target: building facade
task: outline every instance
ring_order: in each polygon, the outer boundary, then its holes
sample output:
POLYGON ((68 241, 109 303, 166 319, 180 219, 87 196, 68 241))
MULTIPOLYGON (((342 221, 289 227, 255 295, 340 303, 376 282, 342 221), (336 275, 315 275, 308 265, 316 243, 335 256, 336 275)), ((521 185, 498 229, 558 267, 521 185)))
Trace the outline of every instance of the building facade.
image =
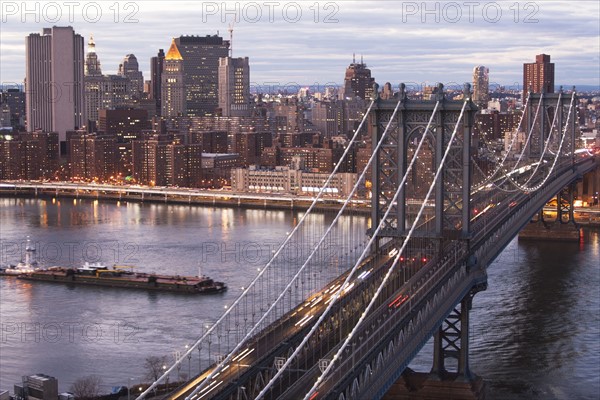
POLYGON ((311 121, 317 130, 326 138, 337 136, 351 136, 360 123, 366 111, 367 106, 367 102, 359 98, 334 101, 315 101, 312 106, 311 121))
POLYGON ((132 174, 137 182, 145 185, 154 186, 200 187, 202 183, 202 146, 197 144, 186 145, 172 142, 163 142, 156 139, 133 140, 132 151, 132 174))
POLYGON ((136 56, 133 54, 127 54, 124 58, 122 62, 119 66, 117 75, 128 78, 131 84, 129 88, 130 96, 134 99, 138 100, 142 98, 144 83, 143 73, 139 69, 139 65, 136 56))
POLYGON ((162 93, 162 73, 164 62, 165 54, 163 49, 159 49, 157 56, 151 58, 150 66, 151 68, 151 81, 150 85, 149 98, 154 100, 156 105, 156 109, 159 114, 162 109, 161 103, 162 93))
POLYGON ((22 383, 16 384, 14 386, 15 400, 54 400, 58 399, 58 381, 56 378, 43 374, 34 374, 36 375, 23 376, 22 383))
POLYGON ((136 84, 131 81, 129 77, 122 75, 103 75, 100 64, 99 58, 96 52, 95 43, 92 36, 88 43, 88 52, 86 56, 84 83, 84 93, 87 121, 88 131, 95 131, 96 129, 99 117, 99 110, 104 109, 112 109, 130 107, 134 101, 131 86, 136 84))
POLYGON ((218 79, 219 59, 229 55, 229 42, 217 35, 198 36, 182 36, 174 40, 183 60, 184 82, 186 90, 186 113, 190 116, 197 116, 214 115, 219 105, 218 86, 218 79))
POLYGON ((100 136, 83 132, 71 135, 68 141, 69 145, 70 177, 75 180, 79 179, 95 181, 108 181, 117 174, 116 140, 114 137, 104 136, 100 136))
POLYGON ((361 62, 358 64, 354 58, 353 61, 346 70, 344 82, 343 99, 348 98, 352 99, 359 96, 362 100, 367 100, 371 98, 373 94, 373 84, 375 83, 375 79, 371 75, 371 71, 363 61, 361 56, 361 62))
POLYGON ((0 135, 0 179, 14 180, 14 179, 37 180, 45 178, 52 178, 57 171, 59 163, 58 136, 56 132, 47 133, 42 131, 37 131, 29 133, 20 133, 13 135, 0 135))
POLYGON ((22 130, 25 126, 25 97, 25 93, 21 88, 15 87, 11 88, 7 86, 4 90, 0 90, 0 105, 8 111, 9 125, 14 130, 22 130))
POLYGON ((100 134, 115 138, 116 142, 117 171, 124 176, 132 171, 132 142, 143 138, 144 131, 150 130, 151 125, 148 119, 147 111, 142 109, 116 109, 112 110, 104 109, 99 110, 98 127, 98 131, 100 134))
POLYGON ((534 93, 554 93, 554 63, 550 63, 551 55, 540 54, 536 55, 536 59, 534 63, 525 63, 523 66, 523 86, 524 98, 526 97, 526 93, 530 90, 534 93))
POLYGON ((312 107, 311 122, 320 133, 325 137, 337 136, 340 135, 345 134, 344 129, 344 112, 343 101, 319 101, 314 103, 312 107))
POLYGON ((488 104, 489 98, 489 69, 484 66, 476 66, 473 70, 473 102, 481 109, 486 109, 488 104))
MULTIPOLYGON (((262 168, 255 166, 251 166, 247 168, 236 168, 231 171, 231 187, 233 191, 248 192, 269 192, 283 194, 309 195, 318 193, 328 179, 329 174, 325 173, 311 172, 300 169, 291 168, 286 166, 278 166, 274 168, 262 168)), ((330 195, 334 197, 344 197, 350 194, 356 182, 357 175, 353 173, 337 173, 331 180, 328 187, 324 191, 325 195, 330 195)))
POLYGON ((72 27, 56 27, 44 28, 42 34, 30 34, 26 39, 26 99, 27 131, 32 132, 39 129, 48 132, 58 132, 61 154, 66 154, 66 132, 84 126, 87 120, 85 113, 84 98, 84 42, 82 36, 75 33, 72 27))
POLYGON ((278 102, 273 102, 268 114, 272 129, 278 134, 287 133, 303 132, 306 126, 305 122, 304 113, 306 108, 304 104, 295 98, 285 98, 278 102))
POLYGON ((187 109, 186 104, 186 93, 187 89, 184 80, 184 65, 182 56, 174 39, 169 50, 165 56, 163 66, 161 77, 161 105, 162 109, 161 114, 163 117, 170 118, 185 114, 187 109))
POLYGON ((250 93, 250 74, 249 61, 248 57, 240 58, 225 57, 219 58, 218 81, 218 92, 219 106, 222 116, 229 117, 241 117, 250 116, 252 112, 250 93))

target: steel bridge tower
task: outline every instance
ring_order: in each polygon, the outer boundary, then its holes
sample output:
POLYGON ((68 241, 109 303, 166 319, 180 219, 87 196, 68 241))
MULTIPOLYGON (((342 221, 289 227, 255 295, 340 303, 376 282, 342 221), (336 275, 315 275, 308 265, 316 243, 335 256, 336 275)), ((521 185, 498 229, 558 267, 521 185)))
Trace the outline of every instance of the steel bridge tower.
MULTIPOLYGON (((473 133, 474 117, 478 109, 471 99, 470 85, 465 84, 460 100, 447 99, 442 83, 437 86, 429 100, 408 100, 405 84, 401 84, 399 93, 392 99, 376 98, 370 117, 370 129, 371 143, 378 143, 400 102, 399 108, 390 125, 385 139, 372 166, 372 227, 383 221, 384 226, 377 238, 374 251, 388 241, 402 242, 408 235, 408 228, 416 218, 415 208, 425 200, 425 193, 431 184, 456 126, 458 130, 450 148, 443 171, 436 182, 425 220, 413 234, 411 248, 420 248, 420 256, 431 258, 439 256, 448 241, 462 241, 464 246, 469 246, 471 210, 470 197, 472 174, 473 133), (428 135, 405 185, 394 203, 393 197, 409 167, 416 145, 423 135, 428 135), (457 127, 464 101, 468 101, 464 114, 457 127), (384 215, 388 208, 392 209, 385 220, 384 215), (425 131, 431 118, 430 129, 425 131)), ((469 312, 473 295, 484 287, 474 287, 446 319, 434 336, 434 356, 432 373, 441 376, 447 372, 446 359, 455 359, 456 373, 465 378, 471 377, 468 365, 469 312)), ((375 84, 374 94, 379 92, 375 84)))
MULTIPOLYGON (((533 163, 543 157, 548 158, 544 151, 547 146, 556 148, 563 135, 568 135, 563 146, 563 151, 571 155, 572 164, 575 163, 577 120, 576 115, 568 119, 571 97, 564 94, 561 86, 558 93, 529 93, 529 100, 530 106, 527 111, 526 118, 526 128, 525 133, 531 132, 531 137, 526 149, 526 154, 533 163)), ((576 190, 576 181, 560 191, 557 195, 556 224, 572 224, 578 229, 577 225, 574 220, 573 212, 574 194, 576 190)), ((539 212, 538 221, 545 225, 544 216, 543 210, 539 212)), ((577 105, 577 97, 575 97, 573 105, 577 105)))

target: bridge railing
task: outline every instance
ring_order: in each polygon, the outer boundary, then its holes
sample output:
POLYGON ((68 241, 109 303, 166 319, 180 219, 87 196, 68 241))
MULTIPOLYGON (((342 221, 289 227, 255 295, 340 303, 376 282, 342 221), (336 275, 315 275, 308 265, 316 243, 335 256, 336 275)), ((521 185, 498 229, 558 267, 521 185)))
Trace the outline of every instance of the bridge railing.
MULTIPOLYGON (((367 339, 353 345, 352 355, 334 361, 338 363, 320 387, 331 388, 331 382, 340 382, 345 381, 349 385, 347 373, 356 369, 356 360, 363 360, 377 348, 388 332, 398 329, 398 316, 405 316, 410 312, 414 313, 419 309, 414 305, 419 301, 423 301, 426 295, 431 292, 432 285, 438 285, 447 278, 448 269, 432 267, 425 275, 425 281, 418 281, 418 275, 413 276, 421 286, 416 287, 412 286, 409 290, 404 288, 397 293, 410 293, 410 301, 403 304, 392 317, 382 322, 375 319, 385 315, 385 306, 380 307, 365 323, 366 328, 361 329, 358 337, 368 335, 367 339), (374 326, 375 330, 371 335, 367 334, 374 326)), ((569 162, 565 162, 556 172, 545 188, 532 194, 516 193, 513 198, 517 198, 521 200, 518 207, 507 207, 508 211, 493 213, 484 221, 478 222, 478 226, 490 223, 490 230, 498 233, 492 236, 481 235, 474 237, 473 244, 477 249, 477 254, 487 251, 493 252, 495 256, 510 240, 515 229, 523 220, 528 221, 537 209, 537 202, 546 200, 553 195, 555 190, 578 175, 577 168, 584 170, 589 168, 594 161, 584 160, 574 166, 569 162), (528 206, 527 202, 535 204, 528 206), (500 243, 497 237, 502 237, 500 243)), ((450 300, 445 309, 449 312, 460 298, 456 297, 450 300)), ((467 279, 460 291, 468 290, 475 281, 467 279)), ((403 348, 403 353, 407 355, 413 354, 412 348, 403 348)), ((443 259, 441 263, 448 268, 456 267, 455 263, 445 264, 443 259)), ((390 371, 383 371, 391 376, 398 372, 390 371)), ((419 341, 420 336, 414 340, 419 341)), ((424 268, 419 272, 427 270, 424 268)))
MULTIPOLYGON (((460 269, 465 267, 464 258, 466 254, 466 248, 461 244, 457 242, 448 246, 444 252, 445 256, 438 262, 422 268, 400 289, 387 299, 389 299, 401 294, 408 295, 410 299, 397 308, 392 308, 385 302, 368 317, 358 335, 366 338, 352 348, 352 354, 338 360, 333 372, 324 380, 321 386, 330 389, 334 386, 344 387, 343 381, 349 384, 366 363, 372 363, 377 358, 377 354, 382 351, 393 337, 412 323, 420 310, 425 308, 426 301, 434 295, 441 283, 460 269), (347 376, 349 372, 353 372, 352 377, 347 376)), ((421 313, 420 317, 421 321, 426 321, 434 310, 430 310, 430 314, 421 313)), ((416 351, 415 347, 406 347, 402 350, 410 354, 416 351)), ((424 331, 416 338, 420 341, 429 335, 424 331)), ((377 373, 393 374, 396 372, 383 370, 377 373)), ((420 330, 415 326, 413 332, 420 330)))

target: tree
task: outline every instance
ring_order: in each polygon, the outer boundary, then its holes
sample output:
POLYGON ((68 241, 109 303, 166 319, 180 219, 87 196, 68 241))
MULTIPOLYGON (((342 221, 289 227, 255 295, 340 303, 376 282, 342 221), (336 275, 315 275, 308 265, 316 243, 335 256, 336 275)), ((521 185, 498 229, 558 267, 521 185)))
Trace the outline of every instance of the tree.
POLYGON ((98 398, 100 395, 100 387, 102 384, 102 380, 99 376, 93 375, 83 377, 79 378, 71 385, 70 390, 73 394, 76 399, 89 399, 89 400, 98 398))
POLYGON ((150 356, 145 359, 144 366, 146 370, 146 378, 149 380, 156 381, 161 376, 164 371, 163 366, 165 366, 167 362, 167 357, 165 356, 160 357, 156 356, 150 356))

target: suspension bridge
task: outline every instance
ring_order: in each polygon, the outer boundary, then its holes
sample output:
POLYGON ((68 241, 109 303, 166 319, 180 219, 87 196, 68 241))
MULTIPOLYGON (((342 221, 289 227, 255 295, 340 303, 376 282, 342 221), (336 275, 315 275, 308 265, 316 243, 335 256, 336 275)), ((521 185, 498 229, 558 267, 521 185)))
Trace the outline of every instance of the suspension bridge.
POLYGON ((267 263, 233 303, 225 305, 223 316, 213 321, 198 321, 198 341, 176 353, 175 361, 160 378, 137 396, 139 400, 156 396, 156 391, 187 360, 198 357, 198 372, 163 398, 189 400, 214 399, 330 399, 341 400, 382 398, 429 339, 434 338, 433 374, 443 375, 451 372, 467 380, 471 375, 468 358, 469 312, 474 295, 487 287, 486 268, 551 198, 597 166, 593 156, 576 148, 576 92, 527 94, 520 123, 504 146, 484 135, 473 136, 475 108, 469 86, 465 84, 460 101, 449 99, 440 84, 430 100, 410 100, 403 84, 393 99, 373 98, 345 153, 309 209, 300 218, 267 263), (331 223, 324 223, 322 214, 312 211, 353 145, 371 146, 370 158, 356 185, 331 223), (347 206, 365 186, 371 188, 371 215, 369 226, 357 230, 353 223, 356 211, 347 206))

